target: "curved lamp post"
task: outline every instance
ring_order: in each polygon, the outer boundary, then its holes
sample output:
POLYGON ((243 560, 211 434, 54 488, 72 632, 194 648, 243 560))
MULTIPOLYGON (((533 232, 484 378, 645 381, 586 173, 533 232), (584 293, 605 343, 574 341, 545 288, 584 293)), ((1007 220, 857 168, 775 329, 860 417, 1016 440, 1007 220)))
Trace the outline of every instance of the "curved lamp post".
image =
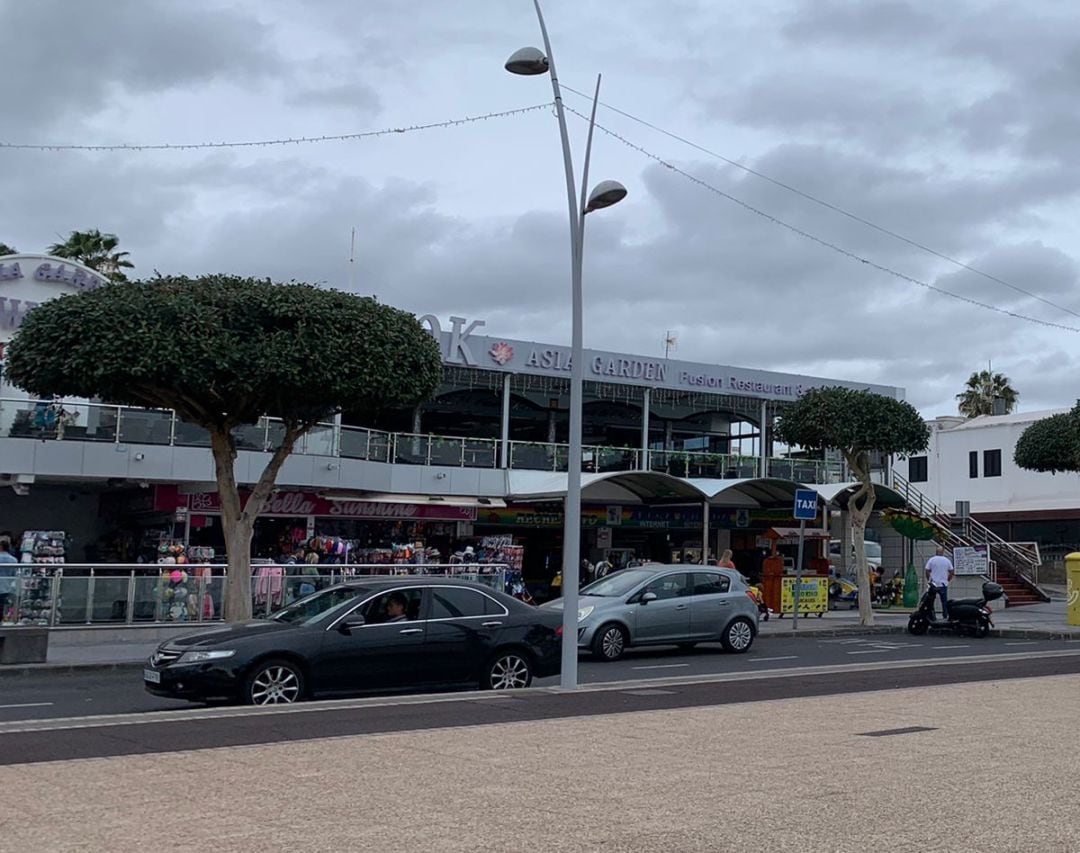
POLYGON ((583 385, 584 380, 582 271, 583 263, 583 234, 586 214, 615 204, 627 195, 627 189, 616 181, 603 181, 588 194, 588 179, 591 149, 600 84, 598 76, 587 137, 579 203, 575 188, 571 150, 564 109, 549 37, 538 0, 533 0, 541 30, 545 51, 530 46, 517 50, 504 65, 511 73, 528 76, 550 73, 562 144, 570 222, 572 274, 572 326, 568 476, 564 518, 564 540, 562 564, 563 620, 561 687, 576 688, 578 681, 577 615, 580 560, 582 431, 583 385))

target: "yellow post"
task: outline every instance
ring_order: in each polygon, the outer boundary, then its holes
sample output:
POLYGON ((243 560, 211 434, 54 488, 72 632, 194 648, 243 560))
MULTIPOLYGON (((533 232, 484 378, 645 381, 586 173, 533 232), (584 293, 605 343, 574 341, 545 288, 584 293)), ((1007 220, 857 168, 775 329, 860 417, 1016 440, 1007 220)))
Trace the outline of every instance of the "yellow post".
POLYGON ((1080 553, 1071 553, 1065 557, 1067 580, 1067 624, 1071 626, 1080 626, 1080 553))

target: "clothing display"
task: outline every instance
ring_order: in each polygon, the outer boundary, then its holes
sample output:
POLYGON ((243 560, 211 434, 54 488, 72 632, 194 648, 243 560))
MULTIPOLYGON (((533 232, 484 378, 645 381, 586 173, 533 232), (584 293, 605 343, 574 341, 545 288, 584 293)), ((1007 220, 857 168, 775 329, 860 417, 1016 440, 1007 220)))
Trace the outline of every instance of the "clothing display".
POLYGON ((28 530, 23 533, 19 548, 21 552, 21 563, 56 564, 65 562, 67 538, 65 531, 34 531, 28 530))

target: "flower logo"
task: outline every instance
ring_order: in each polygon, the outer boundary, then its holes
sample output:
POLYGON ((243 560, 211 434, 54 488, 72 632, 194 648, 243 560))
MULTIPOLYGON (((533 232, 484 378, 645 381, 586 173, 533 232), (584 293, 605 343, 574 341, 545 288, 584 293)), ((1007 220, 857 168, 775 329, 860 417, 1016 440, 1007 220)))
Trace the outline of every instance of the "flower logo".
POLYGON ((514 348, 504 341, 494 344, 489 352, 489 354, 495 363, 501 366, 509 362, 514 357, 514 348))

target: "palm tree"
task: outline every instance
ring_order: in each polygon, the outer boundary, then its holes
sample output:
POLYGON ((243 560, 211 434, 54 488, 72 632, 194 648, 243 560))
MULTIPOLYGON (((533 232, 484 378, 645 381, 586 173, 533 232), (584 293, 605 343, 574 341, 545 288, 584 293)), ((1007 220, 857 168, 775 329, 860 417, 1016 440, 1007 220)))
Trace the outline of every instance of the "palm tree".
POLYGON ((0 256, 12 254, 17 254, 17 249, 2 242, 0 242, 0 256))
POLYGON ((48 249, 48 254, 58 257, 76 260, 104 275, 112 281, 121 282, 128 280, 123 270, 133 268, 133 264, 128 258, 130 253, 116 251, 119 241, 115 234, 102 234, 97 228, 86 232, 73 231, 65 242, 51 245, 48 249))
POLYGON ((996 399, 1000 399, 1004 405, 1004 414, 1015 411, 1019 395, 1011 386, 1009 378, 1001 373, 995 373, 989 369, 972 373, 966 384, 965 390, 956 396, 960 413, 969 418, 994 414, 994 404, 996 399))

